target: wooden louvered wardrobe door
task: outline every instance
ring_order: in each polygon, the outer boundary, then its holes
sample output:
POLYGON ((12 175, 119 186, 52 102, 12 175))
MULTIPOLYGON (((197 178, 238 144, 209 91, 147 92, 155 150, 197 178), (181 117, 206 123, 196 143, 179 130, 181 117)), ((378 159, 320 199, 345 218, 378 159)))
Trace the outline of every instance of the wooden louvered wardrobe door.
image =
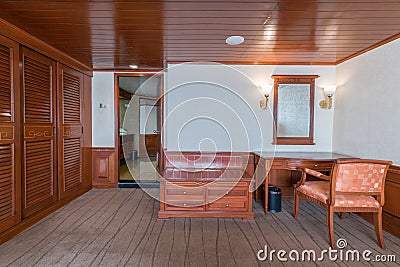
POLYGON ((21 198, 20 163, 21 159, 20 152, 20 112, 17 110, 20 99, 19 94, 18 63, 18 44, 10 40, 4 38, 0 36, 0 233, 18 223, 21 219, 21 198))
POLYGON ((59 145, 59 177, 60 185, 59 190, 61 199, 78 193, 83 190, 82 177, 82 154, 83 141, 82 114, 81 116, 83 93, 83 74, 59 63, 58 68, 58 109, 60 130, 59 145))
POLYGON ((49 206, 57 200, 56 161, 56 137, 55 128, 56 124, 55 111, 55 75, 56 67, 54 61, 33 51, 26 48, 22 48, 22 63, 23 83, 22 88, 24 125, 23 160, 23 184, 22 213, 23 217, 29 216, 33 213, 49 206))

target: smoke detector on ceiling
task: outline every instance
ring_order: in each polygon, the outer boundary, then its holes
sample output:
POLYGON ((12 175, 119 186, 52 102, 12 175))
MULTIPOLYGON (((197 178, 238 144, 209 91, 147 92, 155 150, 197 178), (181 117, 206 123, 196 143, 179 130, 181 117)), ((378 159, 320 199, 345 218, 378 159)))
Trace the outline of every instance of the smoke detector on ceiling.
POLYGON ((238 45, 244 42, 244 37, 242 36, 231 36, 227 38, 226 39, 226 43, 230 45, 238 45))

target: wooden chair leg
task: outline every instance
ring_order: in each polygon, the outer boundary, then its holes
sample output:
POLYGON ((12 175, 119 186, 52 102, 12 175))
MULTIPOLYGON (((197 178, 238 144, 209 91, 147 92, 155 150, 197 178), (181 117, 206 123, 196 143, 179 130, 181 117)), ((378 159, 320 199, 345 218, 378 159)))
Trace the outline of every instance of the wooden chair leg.
POLYGON ((345 212, 341 212, 340 215, 340 219, 344 219, 345 217, 345 212))
POLYGON ((296 220, 298 216, 299 204, 299 196, 295 190, 294 193, 294 217, 296 220))
POLYGON ((266 184, 265 188, 264 199, 264 211, 267 216, 268 212, 268 187, 266 184))
POLYGON ((262 188, 258 187, 254 192, 254 200, 256 201, 260 200, 260 196, 259 198, 260 192, 261 190, 260 189, 262 188))
POLYGON ((373 218, 375 229, 376 234, 378 242, 380 246, 380 247, 384 249, 385 247, 382 230, 382 207, 381 207, 378 212, 373 214, 373 218))
POLYGON ((267 172, 264 182, 264 209, 266 216, 268 213, 268 193, 269 177, 269 172, 267 172))
POLYGON ((326 212, 327 220, 327 226, 329 235, 330 245, 333 248, 335 248, 334 237, 334 213, 332 209, 333 208, 328 207, 326 212))

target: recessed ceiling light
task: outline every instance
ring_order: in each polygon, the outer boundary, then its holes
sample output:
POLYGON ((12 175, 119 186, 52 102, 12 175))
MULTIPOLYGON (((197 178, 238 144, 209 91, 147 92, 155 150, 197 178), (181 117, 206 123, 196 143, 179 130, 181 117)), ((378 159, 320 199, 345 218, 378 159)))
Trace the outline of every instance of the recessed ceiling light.
POLYGON ((139 67, 136 65, 132 64, 128 66, 133 69, 137 69, 139 67))
POLYGON ((231 36, 227 38, 226 39, 226 43, 230 45, 238 45, 244 42, 244 37, 242 36, 231 36))

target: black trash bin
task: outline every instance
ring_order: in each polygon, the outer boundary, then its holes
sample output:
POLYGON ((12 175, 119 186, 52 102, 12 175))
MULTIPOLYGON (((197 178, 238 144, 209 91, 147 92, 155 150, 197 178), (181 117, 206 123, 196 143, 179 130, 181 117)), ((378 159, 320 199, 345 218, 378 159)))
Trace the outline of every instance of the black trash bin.
POLYGON ((275 213, 280 212, 281 212, 281 189, 275 186, 268 186, 268 211, 275 213))
POLYGON ((131 160, 136 160, 137 158, 137 150, 133 150, 133 152, 131 152, 130 157, 131 160))

